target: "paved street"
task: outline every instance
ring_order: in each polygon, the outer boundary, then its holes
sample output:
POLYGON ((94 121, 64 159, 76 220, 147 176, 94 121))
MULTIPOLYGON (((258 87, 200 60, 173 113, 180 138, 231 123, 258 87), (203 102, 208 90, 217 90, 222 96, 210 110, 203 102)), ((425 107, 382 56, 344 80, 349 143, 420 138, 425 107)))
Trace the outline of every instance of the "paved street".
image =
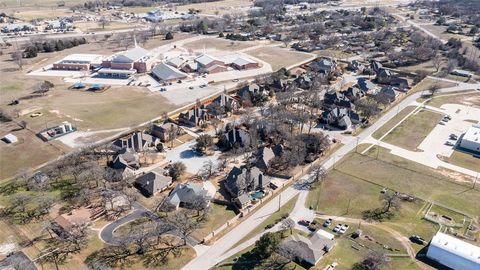
MULTIPOLYGON (((257 226, 271 215, 278 207, 278 196, 281 196, 281 205, 301 192, 293 187, 289 187, 276 197, 264 205, 251 216, 246 219, 233 230, 229 232, 209 247, 201 246, 202 253, 197 256, 182 269, 187 270, 208 269, 214 266, 223 259, 222 255, 257 226)), ((422 93, 416 93, 406 97, 399 105, 387 112, 374 123, 357 136, 358 139, 352 140, 341 147, 328 159, 321 164, 327 169, 331 168, 337 161, 354 149, 358 143, 362 143, 368 138, 378 129, 391 119, 400 111, 414 102, 420 97, 422 93)), ((473 84, 460 83, 459 86, 441 89, 440 88, 439 93, 447 93, 457 91, 466 91, 480 86, 479 84, 471 85, 473 84)))
MULTIPOLYGON (((101 230, 99 234, 99 238, 104 242, 111 245, 120 245, 125 243, 123 238, 117 237, 113 234, 115 230, 121 226, 126 224, 137 219, 144 217, 148 217, 153 220, 157 222, 158 226, 164 227, 169 226, 173 227, 169 234, 175 235, 181 237, 181 233, 176 230, 171 224, 167 224, 163 219, 161 219, 156 215, 138 203, 133 203, 133 211, 125 216, 110 223, 105 226, 101 230)), ((194 246, 199 244, 199 241, 191 237, 187 237, 187 245, 194 246)), ((152 233, 152 237, 153 235, 156 233, 152 233)))

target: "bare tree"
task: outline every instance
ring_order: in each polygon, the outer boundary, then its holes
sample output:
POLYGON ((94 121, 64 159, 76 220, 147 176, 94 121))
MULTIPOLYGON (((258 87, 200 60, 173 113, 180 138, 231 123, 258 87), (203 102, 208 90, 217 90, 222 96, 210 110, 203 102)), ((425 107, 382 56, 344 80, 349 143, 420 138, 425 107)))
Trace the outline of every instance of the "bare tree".
POLYGON ((326 169, 323 166, 319 165, 313 165, 310 171, 309 180, 309 181, 311 185, 319 184, 321 183, 326 179, 327 173, 326 169))
POLYGON ((205 161, 202 166, 198 173, 198 174, 202 179, 207 180, 212 176, 214 175, 216 167, 214 162, 211 160, 207 160, 209 161, 205 161))
POLYGON ((290 234, 293 234, 293 229, 295 226, 295 221, 290 218, 287 218, 283 220, 281 224, 281 228, 285 230, 290 230, 290 234))
POLYGON ((433 65, 436 70, 437 73, 440 69, 442 65, 442 60, 440 55, 438 54, 436 54, 432 59, 432 61, 431 59, 433 65))
POLYGON ((15 51, 11 53, 11 60, 20 68, 18 69, 23 69, 24 62, 23 61, 23 55, 22 51, 15 51))
POLYGON ((98 21, 98 24, 103 28, 101 29, 105 29, 105 25, 106 27, 110 22, 106 16, 101 16, 98 21))
POLYGON ((401 206, 401 203, 399 198, 396 193, 386 191, 388 192, 383 193, 380 195, 380 199, 382 203, 384 208, 383 208, 385 213, 388 213, 393 210, 399 210, 401 206))

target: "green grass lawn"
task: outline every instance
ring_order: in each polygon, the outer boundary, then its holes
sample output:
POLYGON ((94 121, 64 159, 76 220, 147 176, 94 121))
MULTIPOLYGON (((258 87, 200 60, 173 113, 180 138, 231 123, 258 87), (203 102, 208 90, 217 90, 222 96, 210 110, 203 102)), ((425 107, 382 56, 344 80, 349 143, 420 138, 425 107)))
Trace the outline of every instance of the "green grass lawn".
POLYGON ((381 127, 375 131, 372 135, 375 139, 379 139, 384 135, 400 121, 406 116, 413 111, 416 107, 414 106, 408 106, 401 111, 386 123, 381 127))
MULTIPOLYGON (((436 107, 440 107, 444 104, 449 104, 447 103, 456 104, 473 105, 480 106, 480 93, 476 92, 464 92, 456 94, 435 95, 433 98, 426 103, 427 105, 436 107)), ((421 102, 425 101, 425 99, 424 98, 420 98, 416 101, 421 102)))
POLYGON ((280 211, 278 211, 274 213, 264 221, 261 223, 254 229, 238 242, 231 248, 233 248, 237 246, 255 236, 265 230, 266 225, 274 224, 277 220, 280 220, 283 215, 288 214, 292 211, 298 198, 298 194, 281 207, 280 211))
POLYGON ((444 116, 439 113, 426 110, 419 110, 410 116, 398 126, 389 133, 383 140, 388 143, 394 145, 410 150, 415 151, 420 144, 425 138, 429 134, 442 118, 444 116))
POLYGON ((474 157, 471 153, 462 152, 462 151, 455 150, 450 157, 443 159, 443 161, 462 167, 475 171, 480 172, 480 158, 478 158, 474 157))
POLYGON ((377 146, 370 148, 366 155, 352 153, 334 167, 345 174, 377 184, 382 187, 384 186, 400 192, 414 195, 422 199, 433 201, 470 214, 476 216, 480 215, 480 208, 470 202, 480 201, 480 186, 475 189, 471 189, 471 185, 466 185, 446 176, 435 172, 435 170, 400 157, 390 154, 388 150, 380 147, 377 160, 377 146))
MULTIPOLYGON (((362 211, 373 209, 381 206, 379 199, 380 192, 382 188, 381 186, 367 182, 336 170, 332 170, 321 187, 310 191, 307 199, 306 206, 311 207, 321 213, 334 216, 346 216, 356 218, 362 218, 362 211), (350 207, 348 207, 350 199, 350 207)), ((399 212, 393 219, 384 221, 383 224, 387 225, 407 237, 416 234, 420 235, 426 239, 430 239, 440 227, 422 219, 423 215, 423 210, 427 206, 425 202, 421 201, 403 203, 399 212)))
POLYGON ((236 214, 232 208, 228 206, 211 203, 211 211, 208 217, 208 221, 202 225, 202 227, 194 232, 192 236, 200 240, 202 239, 211 232, 219 227, 235 216, 236 214))

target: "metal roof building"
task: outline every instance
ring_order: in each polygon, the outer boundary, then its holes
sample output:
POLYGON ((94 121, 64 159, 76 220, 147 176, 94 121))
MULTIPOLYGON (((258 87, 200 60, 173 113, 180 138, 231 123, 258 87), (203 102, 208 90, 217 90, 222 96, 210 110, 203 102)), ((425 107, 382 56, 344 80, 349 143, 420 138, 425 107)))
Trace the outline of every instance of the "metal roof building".
POLYGON ((149 52, 149 51, 140 47, 135 47, 133 48, 118 54, 113 57, 112 62, 117 63, 131 63, 139 61, 148 56, 149 52))
POLYGON ((165 81, 169 81, 187 78, 189 76, 185 73, 177 69, 176 68, 164 63, 160 63, 153 68, 152 73, 152 74, 160 80, 165 81))
POLYGON ((453 269, 464 270, 476 270, 480 269, 480 247, 471 244, 449 235, 439 232, 432 239, 427 253, 427 257, 441 264, 453 269))

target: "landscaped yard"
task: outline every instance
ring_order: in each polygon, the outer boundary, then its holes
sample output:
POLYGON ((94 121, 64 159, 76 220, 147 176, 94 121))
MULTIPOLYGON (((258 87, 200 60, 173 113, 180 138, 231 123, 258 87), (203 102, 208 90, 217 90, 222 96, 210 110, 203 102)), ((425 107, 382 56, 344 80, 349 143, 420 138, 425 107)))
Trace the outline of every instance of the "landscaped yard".
POLYGON ((298 198, 298 195, 291 199, 280 208, 280 211, 278 211, 270 215, 266 220, 261 223, 254 229, 238 242, 231 248, 233 248, 246 241, 250 239, 260 233, 264 231, 266 226, 272 224, 281 219, 283 215, 288 215, 293 209, 298 198))
POLYGON ((443 117, 443 115, 439 113, 427 110, 420 109, 411 115, 398 126, 391 131, 383 140, 384 141, 390 144, 398 146, 409 150, 416 151, 418 147, 425 138, 433 129, 443 117))
POLYGON ((201 240, 207 235, 234 217, 236 214, 231 207, 214 203, 211 203, 211 209, 208 217, 208 221, 201 225, 203 226, 191 235, 199 240, 201 240))

